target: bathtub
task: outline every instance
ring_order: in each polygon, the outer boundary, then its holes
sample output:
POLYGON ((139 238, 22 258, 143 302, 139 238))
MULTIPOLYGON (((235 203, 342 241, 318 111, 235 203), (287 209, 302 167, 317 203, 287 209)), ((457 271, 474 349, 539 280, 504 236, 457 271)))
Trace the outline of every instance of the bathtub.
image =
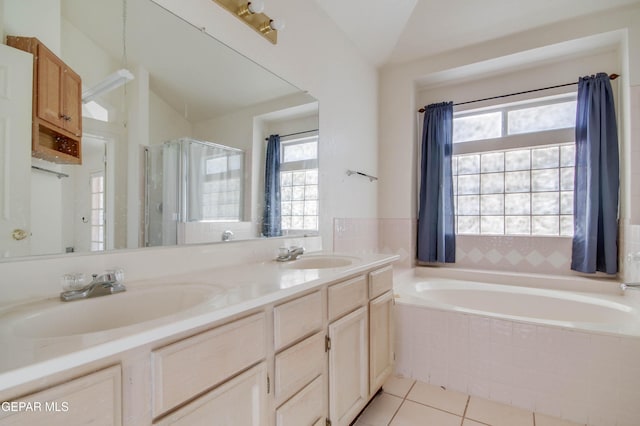
POLYGON ((619 335, 640 336, 640 310, 635 299, 615 294, 599 294, 476 282, 437 278, 424 279, 418 278, 398 285, 395 289, 397 303, 424 306, 432 308, 505 319, 534 324, 549 325, 585 331, 594 331, 619 335))
MULTIPOLYGON (((413 274, 395 280, 394 289, 396 304, 396 373, 435 385, 592 426, 636 426, 640 425, 640 314, 639 292, 623 295, 613 282, 600 293, 559 290, 535 287, 478 282, 413 274)), ((574 288, 575 282, 567 286, 559 282, 559 287, 574 288)), ((555 285, 547 278, 545 286, 555 285)))

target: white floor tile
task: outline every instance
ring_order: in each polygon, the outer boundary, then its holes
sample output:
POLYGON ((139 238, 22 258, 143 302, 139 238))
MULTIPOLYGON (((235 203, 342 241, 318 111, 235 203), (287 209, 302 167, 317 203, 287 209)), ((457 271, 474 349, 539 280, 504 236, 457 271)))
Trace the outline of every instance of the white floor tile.
POLYGON ((449 426, 460 426, 462 418, 458 416, 430 407, 421 404, 406 400, 402 405, 390 424, 390 426, 422 426, 426 425, 449 426))
POLYGON ((473 420, 468 419, 464 419, 462 426, 486 426, 486 424, 477 422, 473 420))
POLYGON ((533 412, 503 404, 472 396, 469 402, 465 417, 471 419, 484 423, 490 424, 493 426, 533 426, 533 412))
POLYGON ((426 425, 445 426, 466 426, 533 426, 535 420, 535 426, 584 426, 584 424, 565 420, 555 417, 537 413, 475 396, 470 397, 462 393, 443 389, 437 386, 396 376, 389 379, 384 386, 384 392, 377 396, 358 419, 354 426, 422 426, 426 425))
POLYGON ((377 396, 374 399, 360 416, 356 425, 377 426, 387 426, 402 403, 403 399, 386 393, 382 393, 377 396))
POLYGON ((535 425, 538 426, 584 426, 584 424, 577 423, 566 420, 561 419, 537 413, 535 413, 535 425))
POLYGON ((411 388, 415 381, 414 379, 409 379, 398 376, 390 376, 384 384, 383 387, 383 392, 391 394, 403 398, 405 397, 411 388))
POLYGON ((452 413, 462 416, 464 413, 468 398, 467 395, 455 391, 445 390, 440 387, 420 382, 417 381, 407 396, 407 399, 452 413))

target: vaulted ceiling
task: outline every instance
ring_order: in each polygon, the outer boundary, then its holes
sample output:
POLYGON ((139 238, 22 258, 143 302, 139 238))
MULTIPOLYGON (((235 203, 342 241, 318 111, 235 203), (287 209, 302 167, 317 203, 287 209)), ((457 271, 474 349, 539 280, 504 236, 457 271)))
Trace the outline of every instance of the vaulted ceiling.
POLYGON ((533 1, 517 0, 350 0, 315 0, 371 63, 378 66, 387 63, 405 62, 473 44, 493 39, 580 16, 639 2, 638 0, 537 0, 533 1))

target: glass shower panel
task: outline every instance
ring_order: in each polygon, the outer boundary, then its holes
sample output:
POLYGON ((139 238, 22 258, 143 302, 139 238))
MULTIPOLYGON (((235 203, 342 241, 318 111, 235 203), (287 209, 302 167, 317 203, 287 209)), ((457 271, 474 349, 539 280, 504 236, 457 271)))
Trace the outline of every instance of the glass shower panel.
POLYGON ((244 151, 233 148, 188 138, 182 138, 159 145, 148 147, 146 151, 145 180, 145 238, 147 246, 174 245, 178 243, 178 229, 180 223, 218 221, 225 222, 242 221, 244 165, 244 151))
POLYGON ((186 213, 187 221, 240 221, 242 216, 243 195, 242 190, 243 168, 244 161, 243 152, 236 149, 202 142, 191 141, 188 147, 188 161, 186 213))

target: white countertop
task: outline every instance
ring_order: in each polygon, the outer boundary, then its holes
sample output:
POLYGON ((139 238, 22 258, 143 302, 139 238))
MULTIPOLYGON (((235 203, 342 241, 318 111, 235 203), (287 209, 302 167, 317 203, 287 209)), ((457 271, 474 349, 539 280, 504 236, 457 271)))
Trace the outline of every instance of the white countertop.
MULTIPOLYGON (((11 326, 13 320, 19 314, 36 306, 49 306, 65 303, 83 303, 83 300, 72 302, 61 302, 57 299, 41 300, 19 305, 0 307, 0 391, 104 358, 207 325, 324 285, 398 260, 398 255, 369 254, 345 255, 354 257, 353 264, 344 267, 321 269, 295 269, 287 262, 269 261, 238 266, 220 267, 156 279, 125 283, 129 293, 152 286, 195 284, 214 287, 218 293, 207 302, 176 314, 154 320, 99 332, 51 338, 34 338, 17 336, 11 326)), ((117 293, 103 298, 118 297, 117 293)))

